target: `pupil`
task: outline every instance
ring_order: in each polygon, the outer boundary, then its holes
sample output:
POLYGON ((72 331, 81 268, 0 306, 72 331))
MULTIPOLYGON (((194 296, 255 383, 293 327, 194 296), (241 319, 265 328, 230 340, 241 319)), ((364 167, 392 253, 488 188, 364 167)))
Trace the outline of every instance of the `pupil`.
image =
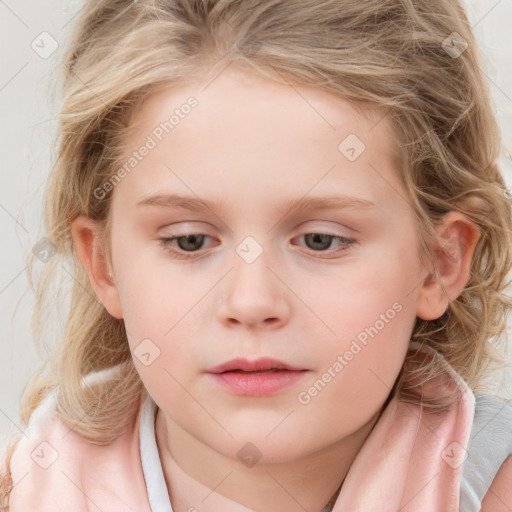
POLYGON ((205 235, 189 235, 178 238, 178 244, 181 249, 186 251, 190 251, 197 250, 202 244, 205 235))
POLYGON ((310 247, 315 249, 324 250, 329 247, 332 236, 323 234, 315 233, 305 235, 306 241, 312 241, 315 247, 310 247))

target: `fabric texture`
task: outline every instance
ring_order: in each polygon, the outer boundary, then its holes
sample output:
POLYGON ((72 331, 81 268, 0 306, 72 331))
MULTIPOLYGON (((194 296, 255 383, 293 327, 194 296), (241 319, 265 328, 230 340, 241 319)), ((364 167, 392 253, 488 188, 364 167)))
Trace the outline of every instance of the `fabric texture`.
MULTIPOLYGON (((450 408, 436 411, 405 401, 394 395, 385 408, 350 468, 333 508, 333 512, 351 511, 452 512, 476 512, 488 487, 502 463, 512 453, 512 407, 504 401, 488 395, 477 395, 475 412, 475 396, 460 377, 436 351, 418 346, 418 353, 435 359, 444 369, 444 375, 422 387, 423 402, 427 403, 447 393, 455 393, 458 398, 450 408)), ((18 444, 11 460, 11 468, 14 485, 10 501, 10 512, 88 511, 100 509, 104 512, 173 512, 159 457, 154 431, 156 404, 147 396, 131 429, 108 446, 96 446, 89 443, 62 422, 54 412, 56 394, 52 392, 41 404, 32 417, 24 438, 18 444)), ((203 491, 210 494, 207 501, 190 504, 190 510, 221 510, 225 512, 249 510, 204 487, 203 491)), ((191 478, 173 462, 169 481, 184 488, 199 489, 201 484, 191 478)))
POLYGON ((508 457, 512 455, 512 404, 508 400, 484 393, 476 393, 475 413, 468 451, 468 456, 464 464, 461 486, 461 511, 466 512, 480 512, 481 503, 498 470, 508 457))

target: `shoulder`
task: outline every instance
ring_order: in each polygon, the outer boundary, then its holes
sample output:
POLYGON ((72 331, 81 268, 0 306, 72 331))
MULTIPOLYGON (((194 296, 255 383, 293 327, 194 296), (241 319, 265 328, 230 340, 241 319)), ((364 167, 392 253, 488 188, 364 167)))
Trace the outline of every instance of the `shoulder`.
POLYGON ((23 436, 18 443, 12 455, 10 468, 13 485, 9 498, 9 502, 12 512, 31 510, 62 510, 87 511, 88 507, 86 496, 104 509, 129 510, 148 510, 146 500, 146 490, 140 466, 138 435, 137 425, 108 445, 98 445, 91 442, 61 420, 55 409, 56 399, 50 396, 36 409, 23 436))
MULTIPOLYGON (((61 421, 55 410, 56 400, 56 393, 50 393, 33 412, 28 425, 18 441, 10 459, 10 472, 13 486, 9 499, 9 504, 13 510, 21 510, 26 509, 37 510, 40 503, 46 504, 53 499, 54 490, 56 486, 62 486, 62 471, 71 478, 80 475, 80 462, 87 454, 87 442, 61 421)), ((77 510, 83 510, 79 506, 77 510)))
POLYGON ((486 490, 481 503, 481 512, 510 512, 512 508, 512 405, 509 400, 484 393, 476 396, 477 400, 475 419, 477 430, 479 451, 479 462, 474 461, 481 467, 483 463, 482 458, 497 461, 499 468, 492 479, 492 472, 487 479, 484 471, 480 476, 481 482, 486 490))
POLYGON ((512 457, 509 457, 501 466, 486 494, 482 503, 481 512, 510 512, 512 509, 512 457))

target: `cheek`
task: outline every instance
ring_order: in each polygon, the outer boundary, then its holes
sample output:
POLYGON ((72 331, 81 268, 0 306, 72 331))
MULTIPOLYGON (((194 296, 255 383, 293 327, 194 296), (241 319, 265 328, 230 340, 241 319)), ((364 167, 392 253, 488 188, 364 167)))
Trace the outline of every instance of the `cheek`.
POLYGON ((184 279, 179 266, 169 260, 164 249, 159 246, 157 241, 121 239, 122 234, 119 238, 118 251, 114 258, 114 266, 116 270, 116 279, 123 316, 127 330, 137 336, 154 337, 158 339, 165 338, 175 325, 199 299, 204 293, 205 284, 204 280, 192 279, 184 279))
POLYGON ((159 354, 160 362, 170 369, 176 367, 176 361, 180 361, 179 368, 183 368, 185 362, 190 363, 195 345, 194 340, 202 338, 197 328, 202 324, 197 317, 200 311, 198 304, 199 300, 204 293, 204 286, 196 290, 191 285, 185 289, 178 289, 181 283, 170 279, 146 279, 142 274, 123 284, 126 293, 120 292, 121 301, 127 335, 133 353, 137 356, 137 346, 144 341, 148 346, 155 345, 154 351, 159 354))
POLYGON ((326 342, 326 350, 341 349, 353 339, 359 336, 364 343, 366 329, 374 326, 382 335, 381 339, 401 337, 407 337, 412 329, 415 317, 415 304, 421 280, 419 261, 415 247, 411 242, 402 245, 393 242, 373 248, 362 257, 356 257, 352 261, 342 262, 327 275, 313 279, 296 280, 295 291, 304 301, 322 322, 315 322, 320 325, 318 332, 326 342))
POLYGON ((418 264, 414 246, 396 250, 392 246, 387 249, 383 248, 378 257, 350 266, 350 271, 344 272, 343 267, 325 283, 322 294, 312 287, 305 289, 305 293, 313 299, 309 304, 314 311, 321 312, 319 316, 331 332, 323 325, 323 333, 315 347, 316 367, 320 376, 310 394, 306 388, 302 403, 316 402, 319 411, 328 411, 341 421, 343 417, 352 416, 354 421, 361 421, 361 416, 375 412, 388 396, 402 366, 416 318, 416 301, 418 286, 418 264), (342 405, 342 413, 337 405, 342 405))
POLYGON ((325 432, 327 440, 334 441, 350 434, 368 422, 380 409, 388 397, 399 374, 406 353, 415 319, 415 309, 410 302, 388 304, 375 299, 375 302, 347 303, 347 312, 335 327, 338 332, 338 336, 324 337, 329 342, 319 347, 316 357, 321 358, 323 364, 317 366, 318 370, 310 381, 304 383, 296 397, 298 407, 305 424, 305 431, 314 431, 326 425, 331 426, 325 432), (334 342, 330 338, 336 338, 334 342))
POLYGON ((185 369, 197 366, 194 360, 194 339, 201 339, 197 330, 201 323, 197 318, 199 311, 198 304, 200 299, 211 286, 203 280, 183 280, 178 272, 170 273, 163 257, 155 258, 156 250, 144 251, 125 243, 119 254, 123 255, 122 261, 114 262, 117 286, 128 340, 136 367, 150 393, 157 387, 169 384, 172 380, 171 373, 181 382, 186 378, 185 369))

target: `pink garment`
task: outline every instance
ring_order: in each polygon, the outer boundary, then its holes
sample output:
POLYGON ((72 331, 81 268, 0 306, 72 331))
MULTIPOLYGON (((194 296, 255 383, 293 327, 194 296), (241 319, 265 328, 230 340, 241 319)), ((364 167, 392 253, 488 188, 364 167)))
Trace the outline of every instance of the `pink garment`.
MULTIPOLYGON (((426 408, 404 402, 395 395, 389 402, 351 466, 332 512, 458 512, 462 463, 465 459, 474 413, 474 395, 457 373, 434 350, 423 348, 419 354, 435 358, 444 369, 444 375, 422 387, 424 402, 451 392, 456 392, 459 399, 446 411, 428 412, 426 408)), ((106 447, 92 446, 61 422, 54 414, 50 413, 31 424, 28 432, 29 438, 22 438, 12 457, 11 466, 14 487, 10 499, 10 512, 84 512, 88 511, 117 512, 151 512, 139 452, 139 421, 135 422, 131 430, 106 447)), ((190 489, 202 485, 183 473, 176 464, 170 477, 171 485, 183 485, 190 489)), ((236 510, 236 504, 219 495, 211 501, 219 506, 208 510, 236 510), (224 500, 226 508, 220 505, 224 500)), ((240 505, 239 510, 248 510, 240 505)), ((420 345, 410 344, 417 349, 420 345)))
POLYGON ((27 430, 29 438, 23 437, 17 446, 11 460, 11 472, 14 487, 9 500, 9 512, 54 512, 58 511, 75 512, 150 512, 139 452, 138 426, 117 439, 108 446, 102 447, 91 444, 64 424, 55 414, 48 414, 38 420, 37 428, 27 430))

